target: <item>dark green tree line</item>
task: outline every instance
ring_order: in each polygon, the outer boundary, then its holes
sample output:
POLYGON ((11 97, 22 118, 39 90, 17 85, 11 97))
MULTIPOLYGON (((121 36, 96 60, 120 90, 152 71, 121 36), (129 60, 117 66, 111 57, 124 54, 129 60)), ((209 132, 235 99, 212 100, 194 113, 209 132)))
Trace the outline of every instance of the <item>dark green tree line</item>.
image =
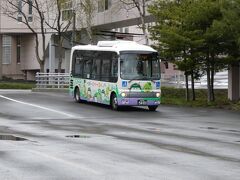
POLYGON ((156 41, 158 49, 163 59, 175 61, 173 62, 178 65, 179 69, 185 72, 186 80, 186 96, 188 101, 188 77, 191 76, 192 92, 192 100, 195 100, 194 79, 198 79, 202 74, 203 71, 207 76, 208 92, 208 101, 214 101, 214 73, 238 60, 239 56, 239 13, 240 0, 234 0, 229 1, 225 0, 174 0, 170 1, 162 0, 156 0, 154 4, 149 8, 149 12, 156 17, 156 23, 150 30, 152 39, 156 41))

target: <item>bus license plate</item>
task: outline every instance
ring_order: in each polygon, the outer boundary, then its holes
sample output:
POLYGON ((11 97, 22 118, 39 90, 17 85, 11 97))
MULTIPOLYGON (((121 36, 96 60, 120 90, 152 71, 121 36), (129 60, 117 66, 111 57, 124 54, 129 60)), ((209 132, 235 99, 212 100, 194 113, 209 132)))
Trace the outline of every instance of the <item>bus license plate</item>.
POLYGON ((145 100, 139 100, 138 103, 138 105, 147 105, 147 101, 145 100))

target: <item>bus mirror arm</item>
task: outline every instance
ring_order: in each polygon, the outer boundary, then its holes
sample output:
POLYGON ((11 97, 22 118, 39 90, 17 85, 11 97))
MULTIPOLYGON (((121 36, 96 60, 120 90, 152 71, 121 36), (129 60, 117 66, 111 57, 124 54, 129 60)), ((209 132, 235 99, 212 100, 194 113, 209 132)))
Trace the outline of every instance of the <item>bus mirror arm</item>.
POLYGON ((130 79, 128 83, 130 84, 134 79, 131 79, 131 81, 130 79))
POLYGON ((154 80, 150 80, 154 83, 156 83, 156 81, 154 80))

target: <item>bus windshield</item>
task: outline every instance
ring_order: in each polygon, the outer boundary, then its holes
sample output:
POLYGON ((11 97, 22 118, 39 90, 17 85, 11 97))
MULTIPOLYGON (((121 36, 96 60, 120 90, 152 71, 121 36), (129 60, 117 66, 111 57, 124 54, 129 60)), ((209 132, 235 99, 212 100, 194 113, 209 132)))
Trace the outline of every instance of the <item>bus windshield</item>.
POLYGON ((158 57, 158 53, 154 52, 120 52, 120 68, 121 78, 127 80, 156 80, 160 79, 160 65, 158 57))

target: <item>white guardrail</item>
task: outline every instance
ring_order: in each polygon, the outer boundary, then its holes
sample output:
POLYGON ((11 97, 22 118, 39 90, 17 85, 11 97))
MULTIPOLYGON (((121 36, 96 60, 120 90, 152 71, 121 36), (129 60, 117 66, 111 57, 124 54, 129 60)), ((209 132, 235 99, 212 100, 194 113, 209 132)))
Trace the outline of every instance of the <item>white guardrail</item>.
POLYGON ((69 73, 37 73, 36 76, 36 87, 37 89, 54 88, 62 89, 63 88, 67 88, 69 87, 70 75, 69 73))

